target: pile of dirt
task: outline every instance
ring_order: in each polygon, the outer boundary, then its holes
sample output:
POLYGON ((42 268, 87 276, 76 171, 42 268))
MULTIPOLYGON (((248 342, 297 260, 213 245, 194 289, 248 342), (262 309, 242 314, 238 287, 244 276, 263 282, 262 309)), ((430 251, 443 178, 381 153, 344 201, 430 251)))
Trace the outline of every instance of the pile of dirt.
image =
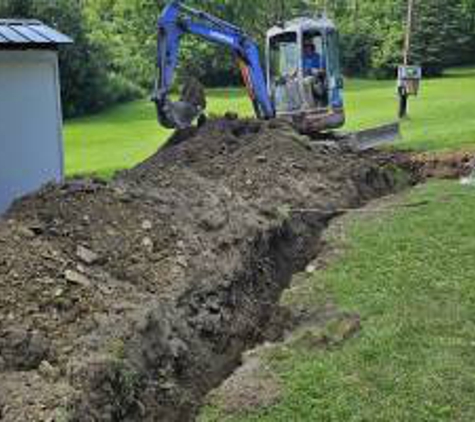
POLYGON ((0 421, 27 421, 184 421, 193 419, 204 396, 238 366, 243 352, 263 340, 275 340, 281 333, 281 325, 271 322, 286 320, 276 303, 294 273, 303 269, 320 251, 319 237, 329 221, 345 210, 408 185, 412 180, 398 169, 402 161, 374 153, 358 154, 332 143, 313 144, 284 123, 219 119, 207 123, 204 127, 175 135, 166 148, 132 170, 120 174, 110 184, 95 180, 77 180, 44 188, 41 192, 17 202, 0 224, 0 421))

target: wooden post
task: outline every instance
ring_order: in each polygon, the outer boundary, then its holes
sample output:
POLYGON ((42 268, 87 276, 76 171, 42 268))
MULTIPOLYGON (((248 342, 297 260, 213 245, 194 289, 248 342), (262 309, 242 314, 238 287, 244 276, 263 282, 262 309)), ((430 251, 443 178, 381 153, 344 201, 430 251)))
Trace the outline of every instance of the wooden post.
MULTIPOLYGON (((411 41, 413 21, 413 16, 414 6, 415 0, 408 0, 408 5, 406 27, 406 32, 404 49, 403 56, 403 62, 404 66, 408 66, 410 62, 411 41)), ((407 117, 408 109, 408 94, 405 86, 398 86, 399 100, 399 118, 407 117)))

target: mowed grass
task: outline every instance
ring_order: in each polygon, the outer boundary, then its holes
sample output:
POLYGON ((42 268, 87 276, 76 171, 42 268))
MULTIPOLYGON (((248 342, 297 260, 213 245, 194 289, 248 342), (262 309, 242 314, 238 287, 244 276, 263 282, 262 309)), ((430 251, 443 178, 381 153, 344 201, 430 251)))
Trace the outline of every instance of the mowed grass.
MULTIPOLYGON (((433 151, 465 149, 470 150, 475 149, 475 68, 470 68, 450 69, 443 78, 423 80, 419 97, 411 97, 409 107, 409 118, 402 123, 403 140, 397 145, 402 148, 433 151)), ((395 85, 393 81, 367 81, 357 80, 348 82, 346 95, 347 101, 347 114, 348 120, 347 129, 354 130, 369 127, 396 119, 397 110, 398 106, 395 85)))
POLYGON ((475 420, 475 235, 475 220, 472 213, 475 208, 475 186, 463 186, 454 182, 436 182, 416 188, 399 200, 399 204, 414 204, 410 207, 393 206, 391 211, 355 217, 347 223, 343 257, 313 279, 314 290, 305 300, 321 301, 322 287, 342 309, 358 313, 361 317, 362 329, 358 336, 333 350, 315 350, 294 346, 279 346, 270 356, 270 363, 283 383, 284 393, 279 405, 254 413, 228 417, 215 408, 207 410, 200 422, 285 422, 289 421, 362 422, 426 422, 446 421, 471 422, 475 420))
MULTIPOLYGON (((133 166, 155 152, 166 140, 170 133, 158 125, 153 104, 146 100, 142 100, 119 106, 94 116, 67 121, 65 127, 66 151, 66 166, 68 175, 95 173, 109 175, 118 170, 133 166)), ((403 140, 399 145, 406 148, 433 150, 475 149, 475 69, 468 68, 450 71, 445 78, 423 81, 421 96, 410 102, 410 119, 403 124, 403 140)), ((395 83, 390 81, 347 80, 346 99, 348 123, 346 129, 350 130, 363 129, 396 120, 397 101, 395 93, 395 83)), ((252 116, 252 107, 243 89, 228 89, 226 90, 209 90, 209 111, 218 115, 230 110, 235 111, 244 116, 252 116)))
MULTIPOLYGON (((147 100, 141 100, 115 107, 103 113, 83 118, 68 120, 65 125, 66 169, 68 176, 96 173, 101 176, 109 176, 118 170, 129 168, 144 160, 155 152, 167 139, 172 132, 158 125, 154 104, 147 100)), ((250 109, 247 98, 242 90, 238 89, 212 90, 209 97, 211 102, 210 113, 222 114, 230 109, 237 110, 243 114, 250 114, 250 109)))

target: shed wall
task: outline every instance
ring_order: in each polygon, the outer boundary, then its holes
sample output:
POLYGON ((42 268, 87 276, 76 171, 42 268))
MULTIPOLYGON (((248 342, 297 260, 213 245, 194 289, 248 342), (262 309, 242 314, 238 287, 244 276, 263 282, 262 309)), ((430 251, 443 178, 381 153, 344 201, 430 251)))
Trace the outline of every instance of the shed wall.
POLYGON ((35 51, 0 51, 0 213, 6 210, 13 200, 23 195, 33 192, 49 181, 59 181, 63 176, 62 116, 59 95, 59 86, 57 56, 55 51, 35 51))

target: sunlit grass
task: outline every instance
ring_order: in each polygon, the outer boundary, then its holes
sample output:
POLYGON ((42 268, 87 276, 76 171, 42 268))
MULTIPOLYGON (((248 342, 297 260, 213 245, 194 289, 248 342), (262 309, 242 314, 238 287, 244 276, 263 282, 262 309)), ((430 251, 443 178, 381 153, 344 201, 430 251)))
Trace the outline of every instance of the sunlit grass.
POLYGON ((311 286, 305 300, 319 304, 323 293, 331 297, 341 309, 359 314, 362 328, 359 335, 333 350, 301 348, 294 344, 278 347, 267 358, 282 382, 284 389, 281 401, 273 407, 241 415, 227 415, 218 408, 207 408, 200 422, 262 422, 291 421, 364 422, 368 421, 393 422, 471 422, 475 420, 475 292, 472 284, 475 277, 475 220, 472 215, 475 204, 475 187, 463 186, 455 182, 438 182, 418 187, 400 200, 399 204, 421 204, 413 207, 394 207, 386 213, 355 217, 346 223, 345 252, 341 258, 309 281, 311 286))
MULTIPOLYGON (((68 121, 65 126, 66 150, 66 166, 68 175, 89 173, 110 174, 117 170, 130 167, 154 153, 166 140, 170 133, 158 125, 153 104, 145 99, 116 107, 97 115, 68 121)), ((410 100, 410 118, 403 125, 403 141, 398 145, 405 148, 436 150, 466 148, 475 149, 475 69, 460 69, 448 73, 446 78, 423 81, 420 97, 410 100)), ((396 120, 397 102, 394 81, 348 80, 346 84, 347 130, 364 129, 396 120)), ((209 113, 222 114, 227 111, 236 111, 242 116, 252 116, 252 105, 243 89, 208 90, 209 113)))

